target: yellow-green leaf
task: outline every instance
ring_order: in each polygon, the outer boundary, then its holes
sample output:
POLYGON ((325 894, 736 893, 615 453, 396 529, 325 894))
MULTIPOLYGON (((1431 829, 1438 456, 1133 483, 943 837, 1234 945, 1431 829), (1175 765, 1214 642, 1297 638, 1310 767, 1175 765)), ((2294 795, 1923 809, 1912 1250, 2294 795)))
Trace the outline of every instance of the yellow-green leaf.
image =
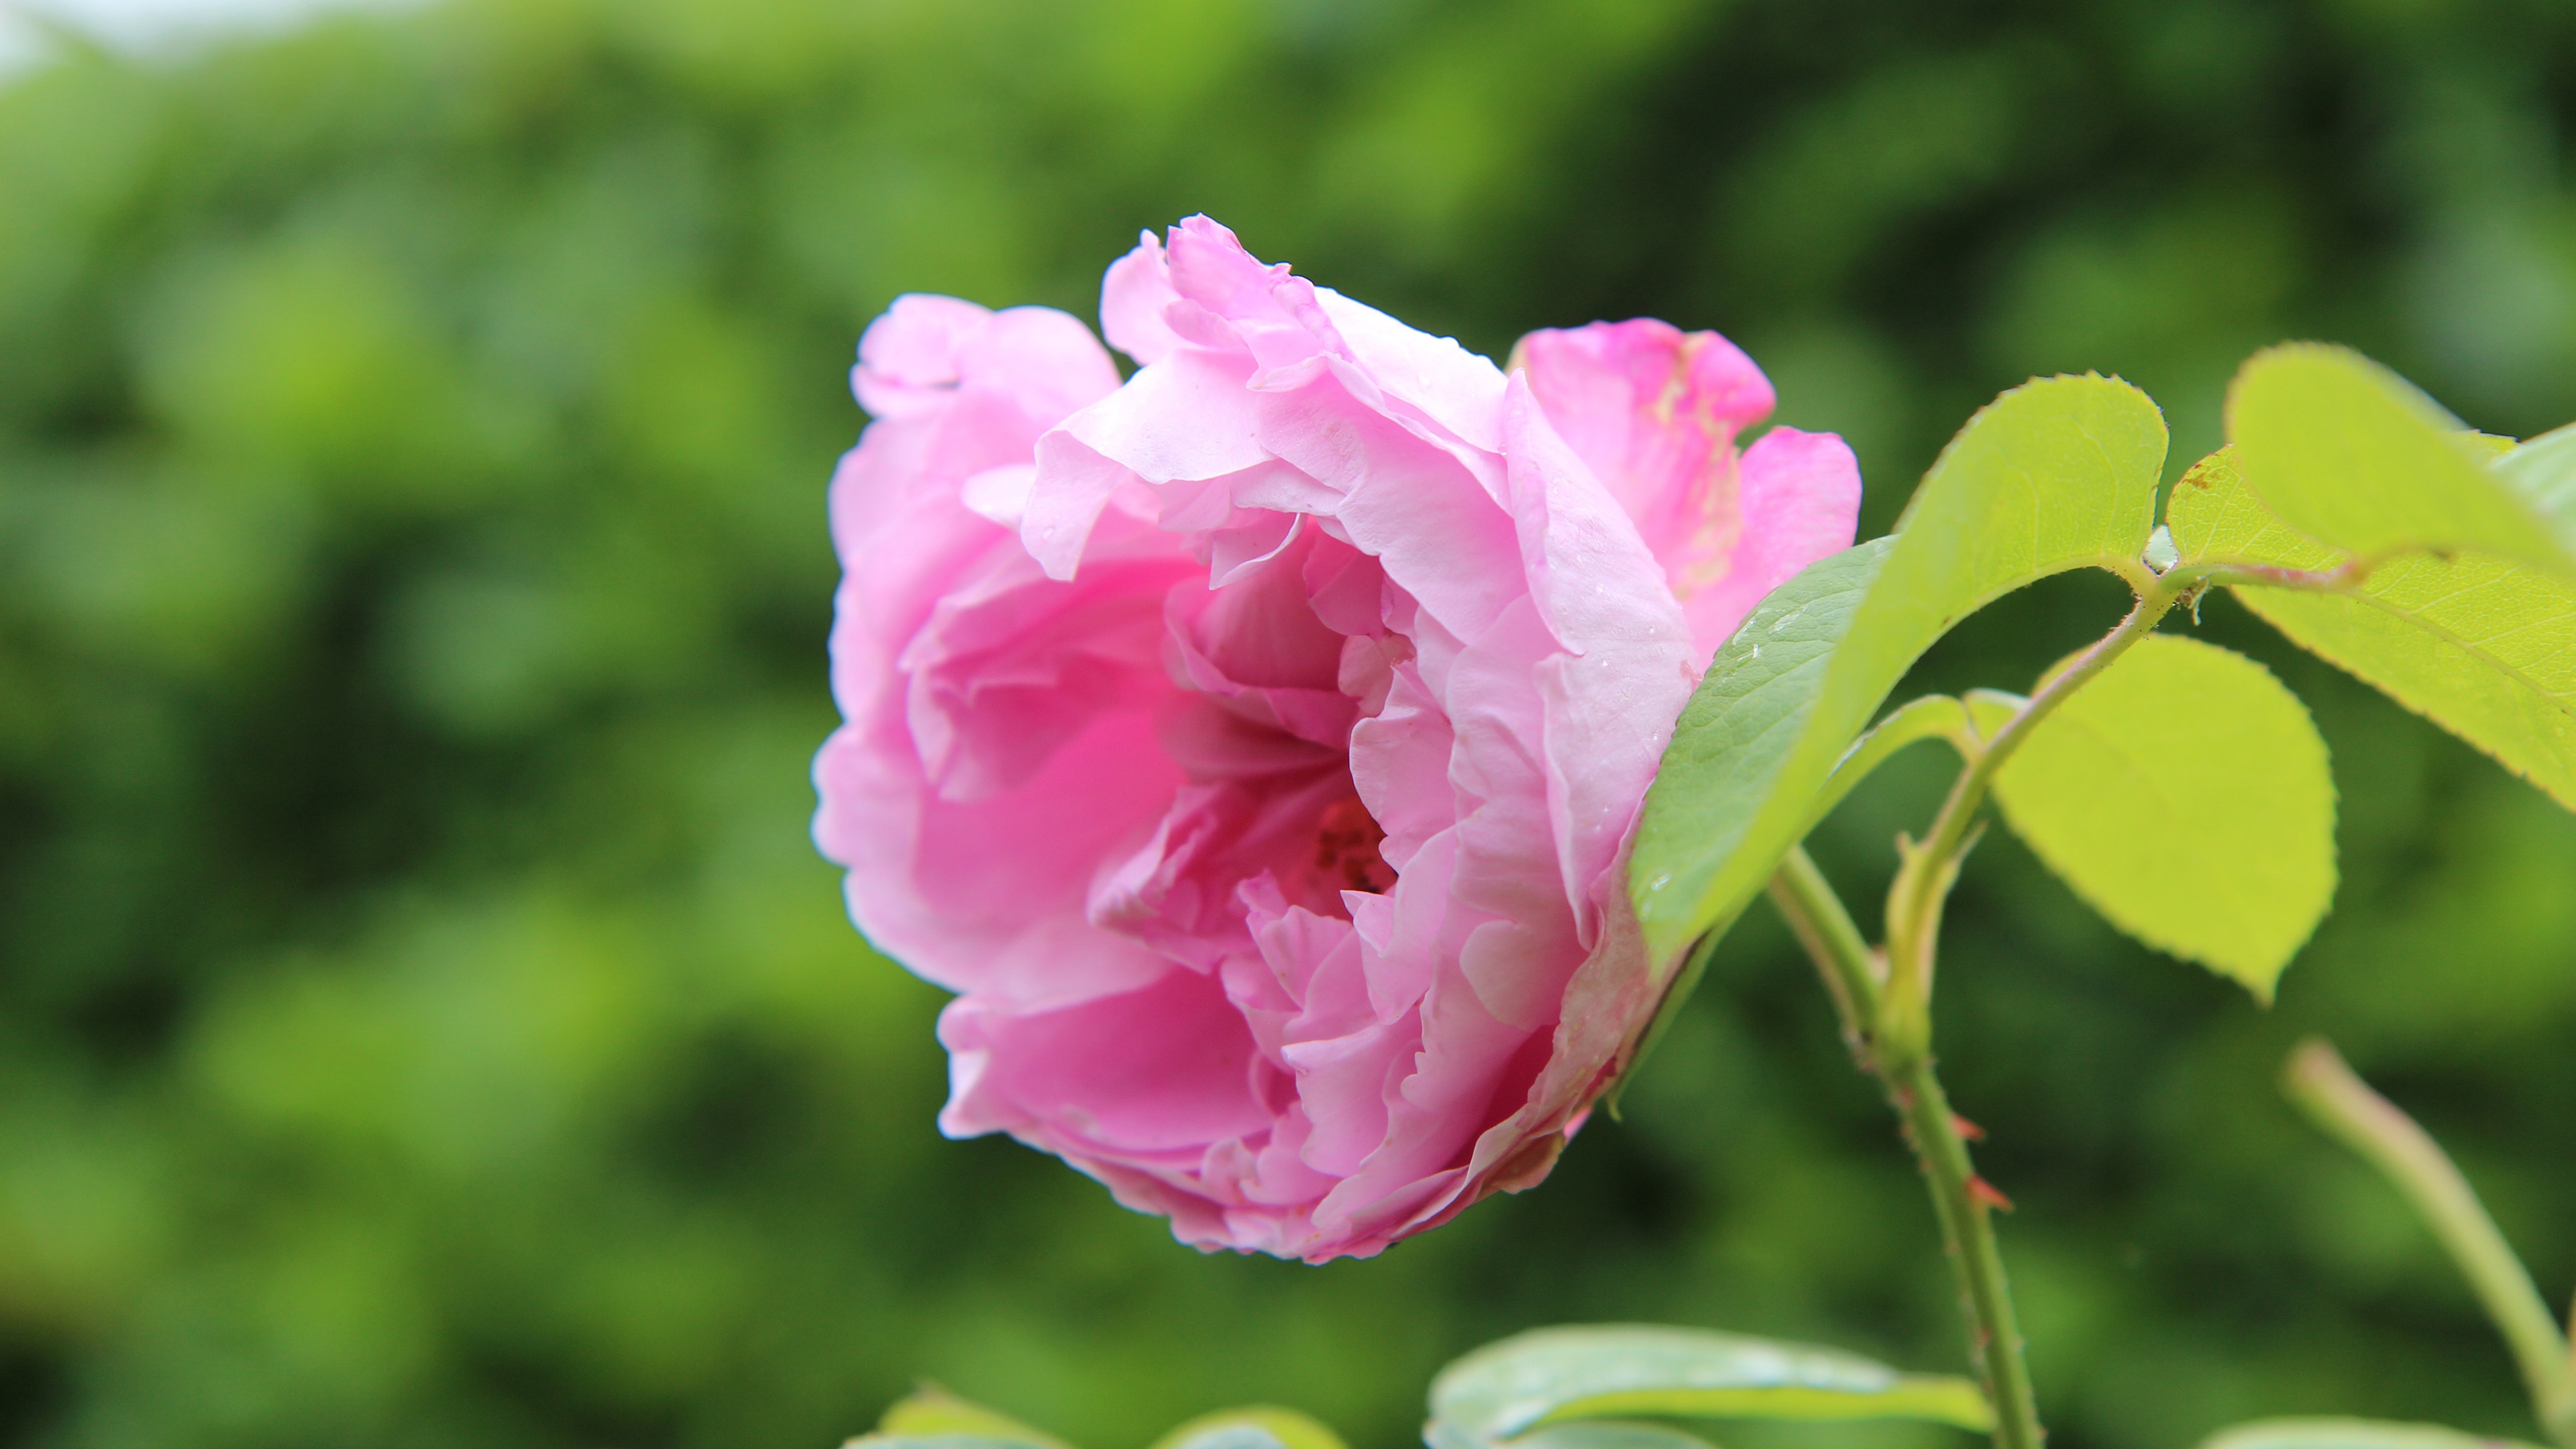
POLYGON ((2523 492, 2484 465, 2483 448, 2461 436, 2462 425, 2396 374, 2345 348, 2293 343, 2255 355, 2236 376, 2227 403, 2228 432, 2250 485, 2272 512, 2291 527, 2331 547, 2371 559, 2409 552, 2470 550, 2529 563, 2576 578, 2576 555, 2523 492))
POLYGON ((2268 1000, 2283 968, 2325 914, 2335 885, 2334 794, 2325 748, 2304 707, 2259 664, 2227 649, 2161 633, 2141 640, 2040 723, 1996 775, 1994 790, 2012 827, 2056 873, 2114 924, 2153 947, 2209 965, 2268 1000))
MULTIPOLYGON (((2576 584, 2532 565, 2479 555, 2406 557, 2373 570, 2349 593, 2325 594, 2251 586, 2235 589, 2237 599, 2300 645, 2361 678, 2488 754, 2571 809, 2576 809, 2576 584)), ((2347 558, 2277 519, 2247 485, 2229 449, 2197 464, 2173 492, 2167 519, 2188 561, 2255 564, 2306 570, 2331 569, 2347 558)))
POLYGON ((875 1448, 885 1441, 970 1440, 1019 1446, 1025 1449, 1071 1449, 1064 1441, 1004 1414, 956 1396, 937 1386, 926 1384, 888 1409, 873 1434, 851 1442, 875 1448))

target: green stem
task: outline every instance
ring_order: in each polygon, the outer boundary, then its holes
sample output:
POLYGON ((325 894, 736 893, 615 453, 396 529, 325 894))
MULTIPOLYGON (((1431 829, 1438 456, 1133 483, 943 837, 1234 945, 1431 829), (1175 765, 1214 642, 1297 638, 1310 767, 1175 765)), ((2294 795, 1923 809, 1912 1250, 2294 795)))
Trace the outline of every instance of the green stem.
POLYGON ((2287 1094, 2322 1127, 2371 1163, 2409 1200, 2459 1266, 2512 1351, 2532 1397, 2535 1413, 2551 1437, 2563 1445, 2576 1446, 2576 1363, 2570 1363, 2570 1344, 2527 1272, 2454 1163, 2418 1124, 2356 1076, 2330 1044, 2313 1038, 2293 1051, 2284 1072, 2287 1094))
POLYGON ((1866 1070, 1868 1064, 1867 1037, 1879 1007, 1880 980, 1866 941, 1838 897, 1801 844, 1791 847, 1769 886, 1770 895, 1816 966, 1836 1007, 1845 1039, 1866 1070))
POLYGON ((1973 1327, 1972 1346, 1975 1363, 1996 1412, 1996 1449, 2039 1449, 2045 1437, 2027 1367, 2025 1348, 1990 1215, 2000 1197, 1975 1174, 1959 1119, 1952 1110, 1928 1055, 1886 1079, 1926 1178, 1973 1327))
MULTIPOLYGON (((1904 1121, 1930 1190, 1970 1319, 1976 1365, 1995 1409, 1997 1449, 2038 1449, 2044 1439, 1991 1216, 2003 1197, 1974 1172, 1961 1120, 1951 1111, 1934 1067, 1930 1008, 1941 914, 1977 828, 1976 818, 1997 771, 2054 709, 2150 632, 2178 602, 2215 581, 2257 581, 2242 571, 2202 567, 2153 576, 2140 567, 2119 571, 2137 592, 2135 607, 2114 629, 2049 678, 1990 739, 1957 739, 1966 763, 1922 842, 1899 838, 1902 861, 1888 896, 1885 957, 1875 960, 1847 912, 1802 849, 1792 848, 1771 884, 1771 895, 1820 969, 1857 1057, 1880 1080, 1904 1121)), ((2349 583, 2341 574, 2289 577, 2259 581, 2328 588, 2349 583)))
POLYGON ((1927 1182, 1948 1255, 1959 1278, 1964 1308, 1970 1323, 1972 1359, 1996 1413, 1996 1449, 2039 1449, 2044 1439, 2012 1301, 1991 1219, 1993 1199, 1972 1167, 1960 1121, 1951 1110, 1928 1052, 1892 1063, 1870 1046, 1884 988, 1865 939, 1803 847, 1792 847, 1770 885, 1771 897, 1817 965, 1842 1018, 1845 1034, 1863 1065, 1877 1075, 1902 1119, 1927 1182))
POLYGON ((2016 715, 1969 758, 1923 843, 1905 845, 1905 860, 1891 889, 1888 912, 1889 967, 1893 985, 1889 1007, 1897 1018, 1891 1022, 1910 1048, 1918 1031, 1928 1036, 1928 1026, 1913 1019, 1918 1011, 1928 1012, 1940 912, 1956 874, 1975 817, 1997 771, 2054 709, 2152 631, 2190 585, 2176 578, 2169 588, 2163 579, 2139 595, 2134 608, 2113 630, 2043 683, 2016 715))

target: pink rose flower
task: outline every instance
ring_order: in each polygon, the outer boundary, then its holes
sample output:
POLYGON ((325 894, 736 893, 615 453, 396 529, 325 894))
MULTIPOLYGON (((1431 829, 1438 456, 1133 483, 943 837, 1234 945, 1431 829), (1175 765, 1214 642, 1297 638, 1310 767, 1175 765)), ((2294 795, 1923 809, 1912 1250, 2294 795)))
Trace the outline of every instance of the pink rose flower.
POLYGON ((873 422, 832 483, 832 527, 845 570, 830 653, 844 724, 817 758, 819 845, 846 868, 852 915, 879 948, 958 995, 940 1018, 953 1084, 940 1126, 954 1136, 1003 1131, 1064 1158, 1193 1243, 1317 1260, 1374 1253, 1491 1193, 1536 1183, 1633 1049, 1659 994, 1624 901, 1622 851, 1674 720, 1708 654, 1769 586, 1851 539, 1858 475, 1839 439, 1776 429, 1738 459, 1734 435, 1769 409, 1769 384, 1724 340, 1642 321, 1533 335, 1515 374, 1249 256, 1225 228, 1195 217, 1113 265, 1104 284, 1104 332, 1141 367, 1126 383, 1080 323, 1058 312, 906 296, 867 330, 854 380, 873 422))

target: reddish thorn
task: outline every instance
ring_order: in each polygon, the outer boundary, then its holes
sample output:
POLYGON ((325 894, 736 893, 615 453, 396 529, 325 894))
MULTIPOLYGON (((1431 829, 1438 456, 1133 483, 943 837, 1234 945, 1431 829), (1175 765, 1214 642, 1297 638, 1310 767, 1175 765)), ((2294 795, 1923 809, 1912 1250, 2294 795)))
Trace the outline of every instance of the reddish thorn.
POLYGON ((1951 1118, 1952 1126, 1955 1133, 1965 1140, 1973 1142, 1984 1141, 1987 1135, 1982 1127, 1961 1115, 1953 1112, 1951 1118))
POLYGON ((1972 1198, 1990 1208, 2008 1213, 2014 1211, 2014 1205, 2008 1197, 1980 1176, 1971 1175, 1966 1186, 1972 1198))

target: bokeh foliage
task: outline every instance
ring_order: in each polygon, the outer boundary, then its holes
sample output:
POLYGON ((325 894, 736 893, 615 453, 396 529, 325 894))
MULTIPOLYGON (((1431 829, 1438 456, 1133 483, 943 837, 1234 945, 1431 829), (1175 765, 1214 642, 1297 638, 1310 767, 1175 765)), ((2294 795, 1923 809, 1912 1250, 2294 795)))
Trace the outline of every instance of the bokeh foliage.
MULTIPOLYGON (((1370 1262, 1318 1269, 1192 1254, 1064 1168, 1003 1142, 940 1142, 934 993, 865 952, 804 838, 806 757, 832 721, 820 659, 832 579, 820 484, 860 422, 842 383, 856 331, 899 289, 1090 309, 1100 267, 1145 227, 1203 208, 1310 275, 1497 354, 1525 327, 1647 313, 1730 332, 1773 371, 1788 420, 1855 439, 1877 532, 1967 412, 2031 372, 2116 370, 2164 402, 2181 466, 2216 442, 2218 392, 2238 358, 2283 335, 2330 335, 2387 359, 2487 430, 2526 435, 2576 414, 2576 12, 2549 0, 2129 0, 1921 5, 1895 0, 1126 0, 483 0, 147 65, 80 53, 0 88, 0 1419, 11 1442, 51 1445, 827 1445, 925 1375, 1101 1449, 1231 1401, 1295 1403, 1373 1447, 1409 1442, 1431 1369, 1471 1345, 1551 1320, 1645 1318, 1840 1342, 1924 1370, 1960 1364, 1948 1288, 1918 1187, 1785 936, 1757 906, 1614 1123, 1592 1126, 1549 1184, 1370 1262)), ((2576 827, 2548 801, 2214 599, 2203 632, 2265 658, 2314 708, 2342 786, 2339 907, 2263 1014, 2217 978, 2126 944, 1999 832, 1971 862, 1945 952, 1945 1066, 2018 1213, 2004 1229, 2058 1443, 2157 1449, 2261 1412, 2357 1412, 2523 1433, 2511 1370, 2438 1255, 2383 1187, 2297 1123, 2272 1086, 2287 1042, 2322 1029, 2450 1143, 2552 1293, 2576 1279, 2576 827)), ((1917 668, 1930 687, 2019 686, 2116 616, 2116 584, 2054 583, 1971 624, 1917 668)), ((1928 757, 1871 784, 1827 823, 1817 854, 1863 900, 1940 785, 1928 757)), ((1945 1430, 1828 1431, 1895 1446, 1945 1430)))

